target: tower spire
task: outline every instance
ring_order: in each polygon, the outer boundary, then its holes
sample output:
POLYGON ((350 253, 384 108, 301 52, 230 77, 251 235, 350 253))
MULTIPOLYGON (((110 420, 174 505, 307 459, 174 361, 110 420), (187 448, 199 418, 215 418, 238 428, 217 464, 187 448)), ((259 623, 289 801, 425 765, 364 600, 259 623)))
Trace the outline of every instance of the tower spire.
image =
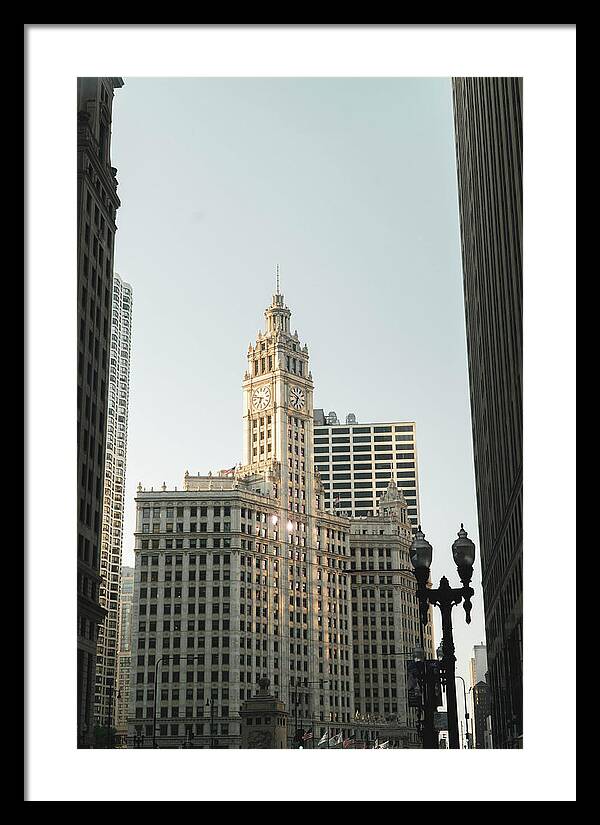
POLYGON ((279 289, 280 283, 280 279, 279 264, 277 264, 276 267, 276 294, 278 295, 280 294, 279 289))

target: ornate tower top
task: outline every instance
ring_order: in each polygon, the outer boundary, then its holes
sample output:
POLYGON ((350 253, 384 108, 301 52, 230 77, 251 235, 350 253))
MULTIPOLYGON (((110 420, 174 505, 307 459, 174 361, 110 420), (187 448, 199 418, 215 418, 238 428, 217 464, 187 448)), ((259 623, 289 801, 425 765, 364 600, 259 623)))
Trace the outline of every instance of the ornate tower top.
POLYGON ((405 522, 407 518, 407 504, 402 490, 398 488, 394 481, 390 480, 387 489, 380 499, 378 503, 380 515, 387 516, 398 519, 405 522))
POLYGON ((391 479, 386 490, 380 501, 381 505, 400 504, 406 506, 406 502, 402 490, 397 487, 396 483, 391 479))
POLYGON ((283 488, 296 501, 290 502, 290 512, 302 514, 307 513, 312 501, 312 439, 309 431, 312 425, 312 402, 313 384, 309 364, 308 347, 301 342, 297 332, 289 330, 291 313, 280 290, 279 266, 276 270, 276 291, 264 313, 266 321, 265 328, 258 332, 255 345, 250 344, 247 353, 247 367, 243 378, 244 442, 244 467, 263 473, 272 462, 277 464, 278 478, 268 479, 275 496, 280 495, 283 488), (295 433, 296 443, 288 444, 288 436, 293 439, 295 433), (295 468, 289 451, 297 458, 295 468))
POLYGON ((288 337, 290 334, 290 322, 291 312, 284 304, 284 296, 278 290, 273 296, 271 305, 265 310, 266 328, 266 334, 268 337, 282 333, 288 337))

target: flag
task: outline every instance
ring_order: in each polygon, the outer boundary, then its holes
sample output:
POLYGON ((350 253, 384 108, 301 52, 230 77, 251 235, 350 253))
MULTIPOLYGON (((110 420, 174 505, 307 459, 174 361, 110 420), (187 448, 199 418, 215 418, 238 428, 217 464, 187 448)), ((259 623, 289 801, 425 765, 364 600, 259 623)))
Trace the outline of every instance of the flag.
POLYGON ((351 737, 343 740, 343 748, 346 749, 351 747, 351 745, 354 741, 353 737, 351 737))
POLYGON ((328 732, 326 731, 317 744, 317 748, 327 743, 328 737, 328 732))
POLYGON ((380 749, 389 748, 389 740, 385 740, 387 741, 383 742, 378 746, 380 749))
POLYGON ((376 739, 373 746, 373 749, 377 749, 379 746, 379 744, 378 739, 376 739))
POLYGON ((339 734, 330 738, 329 743, 329 747, 337 747, 337 746, 342 744, 342 733, 340 732, 339 734))
POLYGON ((313 738, 313 734, 312 731, 306 731, 302 737, 303 742, 304 741, 307 741, 313 738))

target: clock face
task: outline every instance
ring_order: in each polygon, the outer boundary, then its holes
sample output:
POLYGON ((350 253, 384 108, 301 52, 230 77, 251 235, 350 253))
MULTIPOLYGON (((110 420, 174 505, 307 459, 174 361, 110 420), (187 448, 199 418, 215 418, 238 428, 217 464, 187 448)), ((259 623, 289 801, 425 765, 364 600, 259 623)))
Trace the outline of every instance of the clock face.
POLYGON ((269 386, 264 386, 256 389, 252 395, 252 405, 255 410, 260 410, 264 409, 269 405, 271 397, 269 386))
POLYGON ((297 410, 303 409, 305 405, 305 393, 301 388, 297 387, 292 387, 290 390, 290 403, 293 408, 297 410))

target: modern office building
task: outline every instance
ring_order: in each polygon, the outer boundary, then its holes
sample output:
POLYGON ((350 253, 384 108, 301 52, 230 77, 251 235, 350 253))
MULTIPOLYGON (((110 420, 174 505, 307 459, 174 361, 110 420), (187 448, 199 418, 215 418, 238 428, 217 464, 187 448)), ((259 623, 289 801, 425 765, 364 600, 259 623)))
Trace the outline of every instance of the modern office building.
MULTIPOLYGON (((240 748, 241 740, 239 709, 257 692, 260 679, 268 678, 273 697, 284 702, 290 721, 288 732, 291 744, 297 725, 312 725, 319 739, 327 732, 350 738, 356 717, 353 648, 359 628, 352 623, 352 549, 379 546, 380 538, 360 536, 353 545, 350 519, 325 509, 324 490, 313 460, 313 383, 307 348, 290 329, 290 312, 278 290, 265 313, 266 327, 247 351, 248 367, 243 379, 243 464, 214 476, 185 475, 182 490, 138 488, 135 542, 135 574, 129 738, 145 736, 145 746, 173 747, 192 741, 195 747, 240 748)), ((397 707, 396 715, 405 720, 403 681, 383 676, 403 673, 404 664, 399 641, 378 633, 371 643, 377 648, 372 658, 384 660, 370 684, 381 690, 380 725, 384 722, 385 704, 397 707)), ((389 537, 385 547, 407 542, 410 524, 384 513, 376 534, 392 521, 401 534, 389 537)), ((378 552, 377 562, 389 559, 378 552)), ((378 622, 384 608, 375 611, 378 622)))
POLYGON ((124 566, 121 570, 121 586, 119 602, 118 641, 117 670, 117 691, 115 721, 118 741, 126 743, 128 731, 128 717, 131 661, 132 623, 133 591, 134 587, 134 568, 124 566))
POLYGON ((419 524, 419 497, 416 437, 416 426, 415 422, 357 423, 355 413, 348 413, 345 424, 340 424, 335 411, 325 415, 323 409, 316 409, 314 417, 314 439, 315 464, 324 487, 326 508, 353 517, 364 517, 375 514, 379 500, 387 488, 390 481, 394 481, 406 497, 408 518, 414 528, 419 524))
POLYGON ((96 726, 115 725, 118 688, 116 683, 117 671, 123 529, 129 395, 133 289, 115 273, 113 279, 107 417, 100 567, 101 580, 100 591, 100 604, 107 612, 106 618, 98 630, 95 706, 94 714, 96 726))
POLYGON ((492 718, 495 748, 522 747, 522 650, 522 280, 522 78, 513 77, 453 78, 453 91, 466 324, 476 485, 477 495, 492 718))
POLYGON ((77 509, 78 523, 77 548, 77 747, 89 747, 93 741, 96 656, 98 629, 107 613, 100 601, 101 576, 100 569, 101 530, 104 490, 105 435, 107 422, 114 249, 116 213, 120 203, 117 193, 116 169, 110 165, 110 142, 114 91, 123 85, 121 78, 77 78, 77 278, 78 304, 77 335, 77 478, 78 492, 77 509))

